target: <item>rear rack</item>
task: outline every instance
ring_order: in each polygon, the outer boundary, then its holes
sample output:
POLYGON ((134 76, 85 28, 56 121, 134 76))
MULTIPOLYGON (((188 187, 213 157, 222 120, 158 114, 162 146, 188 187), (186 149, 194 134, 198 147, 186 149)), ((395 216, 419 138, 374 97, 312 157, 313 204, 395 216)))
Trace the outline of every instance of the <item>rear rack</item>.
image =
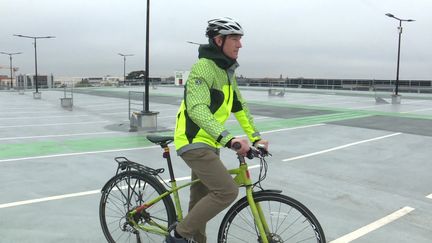
POLYGON ((118 163, 118 167, 116 172, 116 176, 120 171, 127 171, 134 170, 156 176, 161 173, 163 173, 165 169, 164 168, 154 169, 135 162, 131 161, 125 157, 115 157, 115 161, 118 163))

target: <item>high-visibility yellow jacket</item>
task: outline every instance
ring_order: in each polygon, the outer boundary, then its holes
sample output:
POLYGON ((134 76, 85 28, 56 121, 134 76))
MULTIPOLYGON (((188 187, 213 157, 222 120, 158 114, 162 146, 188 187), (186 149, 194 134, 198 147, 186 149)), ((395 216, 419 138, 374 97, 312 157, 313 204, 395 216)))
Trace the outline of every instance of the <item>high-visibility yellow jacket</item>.
POLYGON ((236 80, 234 71, 239 66, 236 62, 227 69, 220 68, 213 60, 205 58, 200 58, 193 66, 185 86, 184 94, 184 98, 178 111, 177 116, 174 141, 177 152, 180 156, 183 152, 193 149, 200 148, 210 148, 216 150, 222 146, 226 146, 233 136, 224 126, 225 121, 229 118, 230 114, 233 113, 251 142, 256 141, 260 139, 260 135, 254 124, 248 108, 239 91, 236 80))

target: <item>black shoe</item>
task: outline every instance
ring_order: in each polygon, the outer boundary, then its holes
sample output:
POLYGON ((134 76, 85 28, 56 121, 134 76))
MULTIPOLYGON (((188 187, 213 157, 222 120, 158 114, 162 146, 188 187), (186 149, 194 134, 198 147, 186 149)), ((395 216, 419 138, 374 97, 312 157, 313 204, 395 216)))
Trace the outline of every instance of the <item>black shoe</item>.
POLYGON ((195 243, 197 242, 191 239, 187 239, 182 237, 176 237, 176 232, 175 230, 178 223, 176 221, 174 224, 169 227, 169 234, 166 238, 166 243, 195 243))

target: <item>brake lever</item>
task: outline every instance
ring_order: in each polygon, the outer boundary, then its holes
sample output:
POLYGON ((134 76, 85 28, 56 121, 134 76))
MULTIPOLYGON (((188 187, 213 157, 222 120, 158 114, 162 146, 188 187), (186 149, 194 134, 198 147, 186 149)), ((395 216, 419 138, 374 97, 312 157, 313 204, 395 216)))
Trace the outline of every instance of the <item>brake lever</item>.
POLYGON ((258 144, 257 148, 263 156, 263 157, 266 156, 272 156, 272 154, 267 151, 269 150, 266 150, 264 145, 260 144, 258 144))

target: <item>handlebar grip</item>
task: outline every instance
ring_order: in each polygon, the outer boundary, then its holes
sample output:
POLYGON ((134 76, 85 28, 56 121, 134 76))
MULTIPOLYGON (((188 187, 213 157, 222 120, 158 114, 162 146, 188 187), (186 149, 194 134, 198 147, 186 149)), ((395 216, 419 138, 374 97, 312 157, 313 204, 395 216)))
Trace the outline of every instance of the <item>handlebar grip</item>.
POLYGON ((241 144, 239 142, 235 142, 232 146, 233 149, 238 150, 241 148, 241 144))

